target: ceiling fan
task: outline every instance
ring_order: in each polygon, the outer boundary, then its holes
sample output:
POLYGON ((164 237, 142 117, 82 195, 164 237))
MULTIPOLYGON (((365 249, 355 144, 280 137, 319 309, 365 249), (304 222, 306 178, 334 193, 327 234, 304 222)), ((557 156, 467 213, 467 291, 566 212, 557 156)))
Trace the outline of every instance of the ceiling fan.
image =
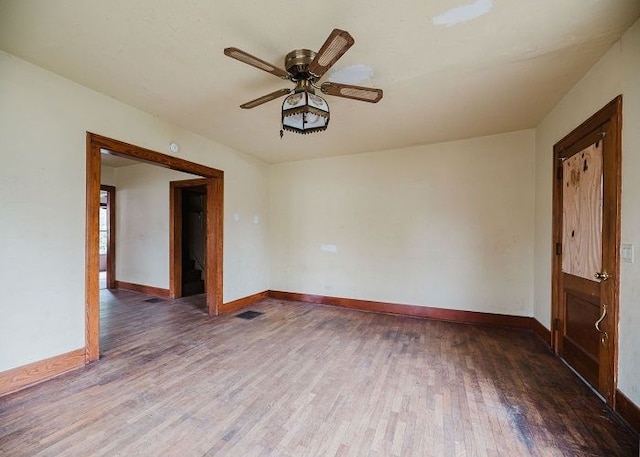
POLYGON ((317 88, 324 94, 373 103, 377 103, 383 96, 383 90, 366 87, 326 81, 319 85, 316 84, 335 63, 355 42, 352 36, 344 30, 334 29, 317 53, 307 49, 295 49, 286 55, 284 64, 286 71, 237 48, 229 47, 224 49, 224 54, 242 62, 272 74, 280 78, 294 82, 296 86, 292 89, 286 88, 278 90, 240 105, 244 109, 250 109, 283 96, 290 95, 283 101, 282 112, 282 126, 284 130, 300 133, 308 133, 325 130, 329 121, 329 108, 325 100, 314 92, 317 88))

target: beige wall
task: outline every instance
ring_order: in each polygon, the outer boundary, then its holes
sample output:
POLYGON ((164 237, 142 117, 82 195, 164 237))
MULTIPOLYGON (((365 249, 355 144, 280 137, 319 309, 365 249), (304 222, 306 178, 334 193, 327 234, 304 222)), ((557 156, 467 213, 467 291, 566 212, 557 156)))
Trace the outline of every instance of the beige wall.
POLYGON ((215 142, 203 138, 0 51, 0 152, 3 165, 0 169, 0 287, 3 292, 0 305, 0 371, 23 365, 84 347, 85 341, 84 321, 85 157, 85 132, 89 131, 166 153, 170 142, 175 141, 181 145, 180 157, 223 170, 225 174, 224 300, 228 301, 268 289, 267 225, 268 219, 268 165, 215 142), (235 212, 242 216, 237 223, 232 216, 235 212), (254 214, 259 216, 257 225, 252 222, 254 214))
POLYGON ((116 186, 116 182, 115 177, 116 168, 108 166, 102 165, 101 168, 101 185, 107 185, 116 186))
MULTIPOLYGON (((540 124, 536 130, 536 204, 535 267, 535 295, 534 314, 537 319, 549 328, 550 321, 551 279, 551 262, 552 160, 552 149, 554 144, 594 113, 618 95, 623 93, 623 143, 622 236, 622 243, 633 244, 639 255, 640 243, 640 182, 635 172, 640 173, 640 22, 637 22, 559 103, 540 124)), ((640 257, 633 264, 623 263, 621 267, 619 389, 637 404, 640 404, 640 295, 640 257)))
POLYGON ((406 149, 273 165, 270 170, 270 206, 271 288, 277 290, 457 309, 531 316, 533 292, 534 134, 529 130, 513 133, 406 149))
POLYGON ((200 178, 196 176, 148 164, 138 164, 114 169, 116 192, 116 280, 168 289, 169 285, 169 231, 170 219, 169 196, 170 181, 200 178))
POLYGON ((116 168, 102 165, 101 170, 101 183, 116 186, 116 280, 169 289, 169 229, 170 219, 169 196, 170 181, 201 178, 197 176, 143 163, 116 168))
MULTIPOLYGON (((115 168, 102 165, 101 170, 101 183, 116 186, 116 226, 117 234, 116 257, 116 280, 163 288, 169 288, 169 181, 191 179, 200 177, 147 164, 139 164, 115 168)), ((264 167, 260 167, 254 174, 249 168, 242 173, 225 175, 225 188, 233 187, 248 190, 234 197, 235 204, 229 208, 228 189, 225 198, 225 245, 224 270, 235 270, 234 277, 224 279, 225 287, 229 284, 242 288, 260 278, 264 286, 260 291, 269 289, 266 281, 268 269, 266 250, 267 237, 265 224, 268 217, 268 205, 264 167), (228 243, 232 245, 234 255, 230 255, 228 243)), ((225 297, 225 302, 252 294, 253 292, 231 298, 225 297)))

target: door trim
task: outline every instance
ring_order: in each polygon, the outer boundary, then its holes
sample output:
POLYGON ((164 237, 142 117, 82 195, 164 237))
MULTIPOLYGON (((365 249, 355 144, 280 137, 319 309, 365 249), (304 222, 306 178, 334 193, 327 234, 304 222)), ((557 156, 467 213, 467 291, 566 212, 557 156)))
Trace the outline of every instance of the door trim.
POLYGON ((85 255, 85 358, 88 363, 99 359, 99 315, 100 311, 99 294, 99 221, 101 162, 101 149, 109 150, 110 154, 208 178, 207 191, 209 196, 207 209, 208 213, 207 254, 209 258, 205 280, 207 290, 206 301, 209 316, 217 315, 222 305, 223 295, 223 202, 224 172, 216 169, 89 132, 86 133, 86 208, 85 255))
POLYGON ((562 196, 559 179, 555 179, 562 160, 586 145, 584 139, 605 132, 600 137, 605 143, 604 151, 607 155, 607 160, 603 160, 603 191, 605 204, 603 204, 603 239, 602 266, 613 276, 601 287, 601 299, 609 305, 609 324, 606 329, 609 335, 608 356, 600 372, 599 384, 606 400, 615 409, 617 378, 620 268, 621 216, 621 158, 622 94, 613 100, 554 145, 553 156, 554 175, 553 184, 552 296, 552 348, 558 355, 561 334, 558 322, 564 314, 562 296, 563 292, 562 279, 562 259, 557 250, 558 243, 562 244, 562 196))

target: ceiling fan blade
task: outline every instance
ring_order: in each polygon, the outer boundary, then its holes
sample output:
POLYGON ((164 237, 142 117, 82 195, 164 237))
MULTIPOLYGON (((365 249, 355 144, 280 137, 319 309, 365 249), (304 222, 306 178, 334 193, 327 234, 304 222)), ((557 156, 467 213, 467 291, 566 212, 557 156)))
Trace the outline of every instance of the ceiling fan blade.
POLYGON ((237 48, 230 47, 224 49, 224 54, 235 59, 284 79, 289 79, 290 75, 286 71, 275 66, 263 60, 249 54, 237 48))
POLYGON ((348 32, 338 29, 334 29, 331 33, 314 58, 309 64, 309 72, 320 78, 355 42, 353 38, 348 32))
POLYGON ((380 89, 338 83, 328 82, 324 82, 321 86, 321 91, 325 94, 374 103, 376 103, 382 99, 383 95, 383 91, 380 89))
POLYGON ((250 109, 258 106, 262 104, 288 94, 291 92, 291 89, 281 89, 276 91, 240 105, 240 108, 246 109, 250 109))

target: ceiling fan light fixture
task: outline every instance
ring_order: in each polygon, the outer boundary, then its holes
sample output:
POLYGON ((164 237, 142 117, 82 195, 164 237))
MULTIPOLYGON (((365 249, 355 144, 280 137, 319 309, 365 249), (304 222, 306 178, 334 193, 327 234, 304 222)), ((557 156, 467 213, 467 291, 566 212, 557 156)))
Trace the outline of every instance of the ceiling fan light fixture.
POLYGON ((282 107, 282 129, 301 134, 323 131, 327 129, 330 117, 329 108, 327 102, 323 98, 308 91, 301 91, 288 96, 284 101, 282 107))
POLYGON ((242 50, 231 47, 224 49, 224 54, 239 61, 295 83, 295 89, 281 89, 240 105, 241 109, 251 109, 277 98, 287 95, 282 105, 281 115, 282 127, 280 134, 281 138, 284 130, 304 134, 327 130, 330 118, 329 107, 325 99, 315 93, 316 88, 323 94, 373 103, 377 103, 383 96, 383 90, 349 84, 327 81, 319 85, 316 84, 344 53, 348 51, 355 41, 347 31, 334 29, 317 53, 308 49, 294 49, 285 56, 285 70, 277 67, 242 50))

